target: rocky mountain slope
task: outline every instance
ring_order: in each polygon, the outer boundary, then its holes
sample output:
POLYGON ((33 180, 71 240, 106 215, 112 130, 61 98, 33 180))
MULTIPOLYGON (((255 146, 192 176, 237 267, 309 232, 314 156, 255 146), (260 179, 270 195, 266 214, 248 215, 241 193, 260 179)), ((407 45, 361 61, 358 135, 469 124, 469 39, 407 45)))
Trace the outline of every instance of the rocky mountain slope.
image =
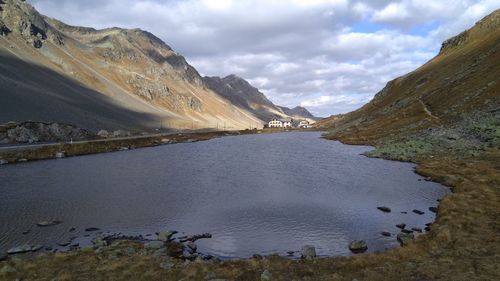
POLYGON ((292 110, 288 108, 277 106, 270 101, 265 95, 247 81, 235 75, 230 75, 224 78, 216 77, 204 77, 203 80, 208 88, 215 92, 239 107, 247 110, 253 113, 254 115, 267 122, 276 117, 281 118, 285 118, 306 119, 314 121, 314 116, 306 109, 301 107, 297 107, 292 110))
POLYGON ((0 5, 0 83, 1 90, 0 122, 32 120, 51 122, 70 122, 92 130, 125 128, 142 130, 163 127, 198 129, 203 128, 213 128, 224 121, 229 129, 241 129, 250 127, 261 127, 264 122, 247 110, 239 107, 206 87, 201 76, 187 61, 154 35, 138 29, 131 30, 116 28, 97 30, 90 28, 69 26, 57 20, 40 15, 32 6, 20 0, 1 0, 0 5))
POLYGON ((296 118, 301 118, 311 120, 316 120, 317 118, 310 113, 306 108, 299 106, 293 107, 295 108, 291 108, 280 106, 277 107, 287 115, 296 118))
POLYGON ((413 72, 389 82, 370 102, 361 108, 348 114, 325 119, 317 123, 317 127, 332 130, 331 136, 349 143, 367 143, 377 145, 398 142, 413 142, 411 150, 425 149, 424 143, 435 143, 444 148, 494 146, 500 145, 500 9, 476 23, 474 27, 444 42, 439 54, 434 58, 413 72))

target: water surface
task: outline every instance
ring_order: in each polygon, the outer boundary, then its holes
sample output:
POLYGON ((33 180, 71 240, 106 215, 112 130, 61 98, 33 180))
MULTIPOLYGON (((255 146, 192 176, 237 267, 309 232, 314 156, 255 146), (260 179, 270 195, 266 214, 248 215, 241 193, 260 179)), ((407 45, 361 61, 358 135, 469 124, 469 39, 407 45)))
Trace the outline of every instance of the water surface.
POLYGON ((201 142, 169 145, 128 151, 19 164, 0 167, 0 252, 25 243, 52 246, 73 236, 79 236, 75 241, 85 244, 92 237, 85 237, 84 227, 97 227, 106 232, 133 235, 146 235, 161 230, 175 230, 189 234, 211 232, 214 238, 197 241, 200 252, 226 258, 277 253, 283 255, 288 251, 299 250, 305 244, 315 245, 319 255, 349 255, 348 243, 355 239, 367 240, 370 251, 379 251, 397 245, 395 224, 405 223, 410 227, 424 228, 426 223, 434 221, 434 214, 428 211, 428 207, 437 205, 436 200, 448 191, 436 183, 424 181, 415 173, 413 164, 368 158, 359 154, 372 149, 366 146, 351 146, 332 141, 321 139, 319 132, 305 132, 227 137, 201 142), (54 219, 65 221, 61 225, 45 228, 34 227, 37 221, 54 219), (392 213, 383 213, 375 208, 382 205, 392 207, 392 213), (381 231, 389 231, 394 234, 391 238, 381 236, 381 231), (425 211, 424 216, 412 213, 413 208, 425 211), (77 231, 69 232, 69 227, 75 227, 77 231), (21 233, 31 228, 29 235, 21 233))

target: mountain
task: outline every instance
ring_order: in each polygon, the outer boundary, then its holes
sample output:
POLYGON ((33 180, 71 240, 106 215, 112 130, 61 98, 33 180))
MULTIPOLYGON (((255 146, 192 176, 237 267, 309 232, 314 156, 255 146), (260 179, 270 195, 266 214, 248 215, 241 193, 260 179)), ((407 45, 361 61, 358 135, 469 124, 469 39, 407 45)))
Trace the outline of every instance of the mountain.
POLYGON ((291 109, 287 107, 278 106, 279 110, 280 109, 286 114, 292 117, 300 119, 300 118, 305 119, 316 120, 317 118, 312 115, 306 108, 299 106, 297 106, 291 109))
POLYGON ((384 144, 397 141, 424 140, 428 143, 432 139, 444 145, 451 140, 462 142, 464 146, 483 143, 490 140, 499 144, 500 132, 500 10, 497 10, 477 23, 470 29, 444 42, 438 55, 415 71, 391 81, 367 104, 357 110, 339 117, 335 116, 322 120, 315 125, 319 128, 331 130, 330 137, 350 143, 384 144))
POLYGON ((298 107, 291 109, 275 105, 258 89, 252 86, 249 82, 242 78, 233 74, 223 78, 217 77, 204 77, 203 80, 206 86, 216 93, 228 100, 234 105, 252 112, 254 115, 267 122, 274 118, 292 118, 307 119, 311 121, 315 121, 315 117, 306 109, 302 107, 298 107))
POLYGON ((144 130, 161 127, 184 128, 213 128, 224 121, 228 128, 237 129, 262 126, 264 122, 244 108, 240 108, 207 87, 198 72, 164 42, 150 33, 137 29, 110 28, 101 30, 71 26, 40 14, 29 4, 20 0, 0 0, 0 98, 0 122, 32 120, 50 122, 69 122, 93 130, 118 128, 144 130))

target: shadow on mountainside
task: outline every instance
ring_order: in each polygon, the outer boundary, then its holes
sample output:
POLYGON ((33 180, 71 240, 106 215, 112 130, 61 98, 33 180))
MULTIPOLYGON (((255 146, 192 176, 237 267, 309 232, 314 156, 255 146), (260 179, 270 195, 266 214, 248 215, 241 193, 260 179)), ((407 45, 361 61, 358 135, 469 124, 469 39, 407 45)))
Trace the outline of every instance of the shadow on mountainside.
POLYGON ((99 92, 95 91, 72 79, 64 76, 46 67, 24 61, 14 57, 0 54, 0 123, 12 121, 23 121, 28 120, 50 122, 72 123, 80 127, 92 130, 107 129, 150 130, 158 126, 160 118, 152 114, 137 112, 123 107, 117 104, 110 98, 99 92))

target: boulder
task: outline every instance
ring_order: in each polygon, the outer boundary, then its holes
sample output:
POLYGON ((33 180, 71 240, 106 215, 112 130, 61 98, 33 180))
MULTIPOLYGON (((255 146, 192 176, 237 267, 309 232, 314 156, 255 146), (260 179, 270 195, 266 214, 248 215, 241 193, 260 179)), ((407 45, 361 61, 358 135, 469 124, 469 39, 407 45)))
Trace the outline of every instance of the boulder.
POLYGON ((417 227, 413 227, 410 229, 416 232, 422 233, 422 229, 417 227))
POLYGON ((167 252, 168 256, 175 258, 178 258, 182 256, 184 251, 184 246, 182 243, 176 242, 169 242, 167 246, 167 252))
POLYGON ((301 255, 302 259, 311 260, 315 258, 316 256, 316 250, 314 246, 310 245, 306 245, 302 247, 301 251, 301 255))
POLYGON ((4 165, 9 163, 7 160, 1 159, 0 160, 0 165, 4 165))
POLYGON ((367 244, 365 241, 361 240, 354 240, 356 241, 352 241, 349 245, 349 249, 354 253, 361 253, 365 252, 368 248, 367 244))
POLYGON ((163 241, 159 241, 155 240, 153 241, 149 241, 144 243, 144 248, 149 249, 154 249, 156 250, 161 248, 165 246, 165 243, 163 241))
POLYGON ((26 245, 26 244, 24 245, 15 247, 8 250, 7 253, 10 255, 24 253, 31 252, 32 247, 30 245, 26 245))
POLYGON ((406 226, 406 224, 402 223, 400 224, 398 224, 395 226, 401 229, 404 229, 406 226))
POLYGON ((381 233, 383 236, 390 237, 391 235, 391 233, 386 231, 384 231, 381 233))
POLYGON ((197 250, 197 246, 194 242, 190 241, 186 243, 186 245, 188 249, 191 253, 195 253, 197 250))
POLYGON ((380 211, 388 213, 392 211, 391 210, 389 207, 384 206, 380 206, 376 208, 380 210, 380 211))
POLYGON ((401 246, 406 246, 412 242, 413 242, 415 238, 413 233, 406 233, 402 232, 397 235, 397 240, 400 242, 401 246))
POLYGON ((58 152, 55 154, 55 158, 59 158, 57 159, 64 158, 65 157, 65 153, 63 152, 58 152))
POLYGON ((437 213, 437 209, 438 211, 437 207, 429 207, 429 211, 434 212, 432 213, 437 213))
POLYGON ((157 233, 158 239, 158 240, 166 242, 167 241, 171 240, 172 236, 178 232, 174 231, 161 231, 157 233))

